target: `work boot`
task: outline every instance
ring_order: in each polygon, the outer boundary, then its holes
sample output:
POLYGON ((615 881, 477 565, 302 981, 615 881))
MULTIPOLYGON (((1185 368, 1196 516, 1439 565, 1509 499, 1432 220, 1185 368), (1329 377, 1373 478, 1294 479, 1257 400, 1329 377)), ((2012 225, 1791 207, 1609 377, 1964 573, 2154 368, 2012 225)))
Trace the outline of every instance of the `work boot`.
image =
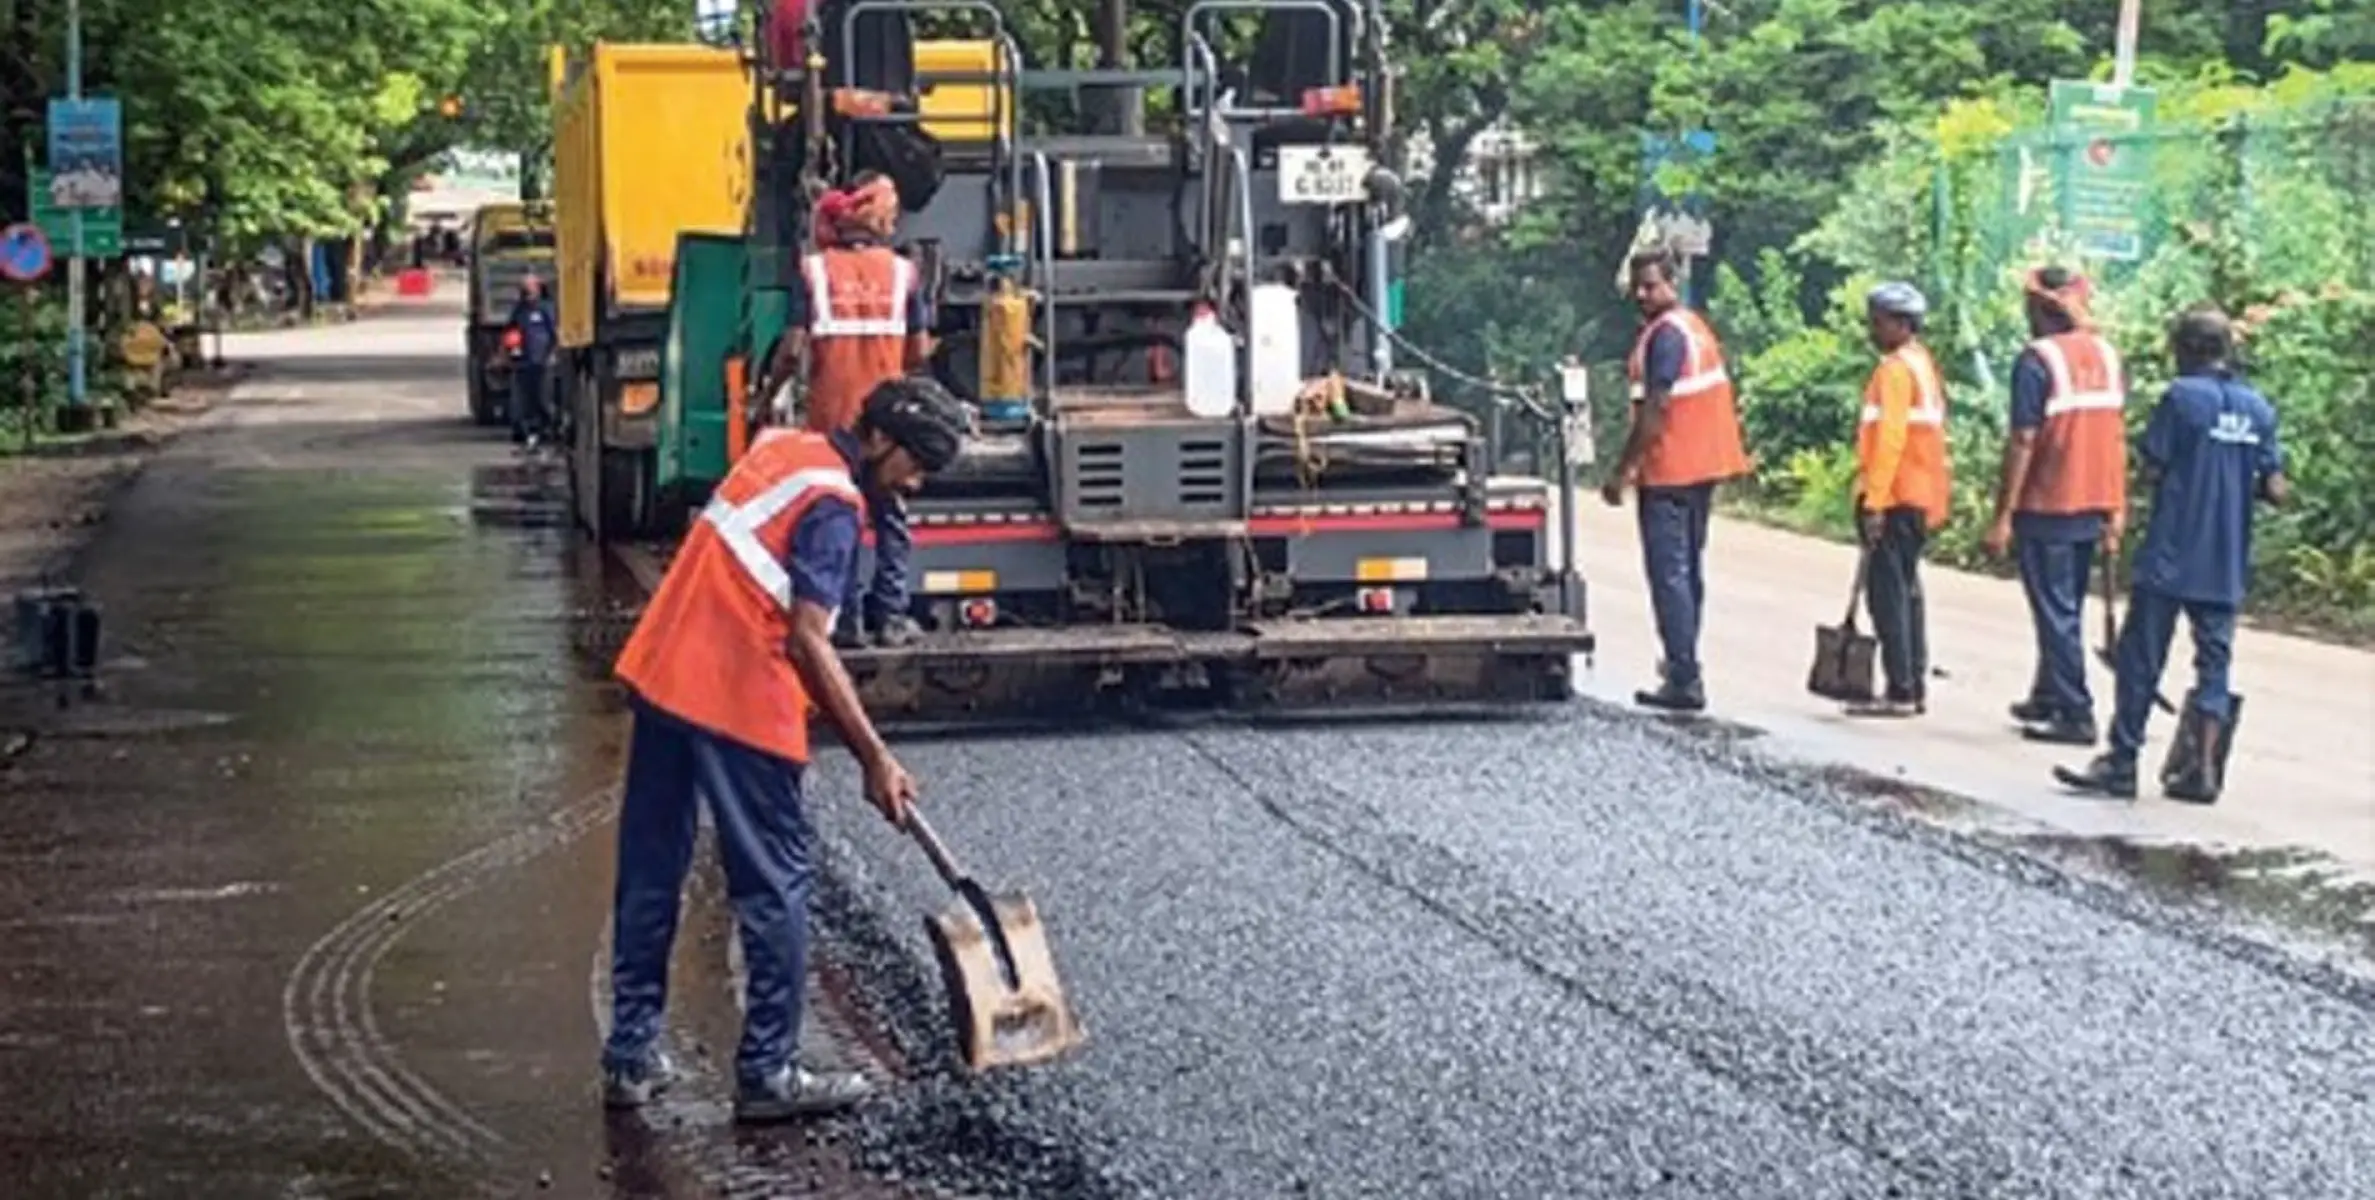
POLYGON ((1679 685, 1668 679, 1655 689, 1637 691, 1634 696, 1636 703, 1643 706, 1681 712, 1697 712, 1705 709, 1706 703, 1703 681, 1696 680, 1679 685))
POLYGON ((667 1089, 674 1080, 676 1072, 673 1062, 661 1051, 654 1049, 645 1054, 641 1060, 631 1065, 607 1067, 604 1072, 604 1104, 612 1109, 631 1109, 640 1107, 667 1089))
POLYGON ((2023 728, 2023 736, 2029 740, 2057 744, 2080 746, 2090 746, 2096 743, 2098 735, 2097 727, 2091 715, 2064 713, 2045 721, 2026 724, 2023 728))
POLYGON ((1905 718, 1920 715, 1926 712, 1926 707, 1922 701, 1914 697, 1901 695, 1890 695, 1878 700, 1850 702, 1843 707, 1844 714, 1855 717, 1886 718, 1905 718))
POLYGON ((866 646, 867 639, 857 619, 849 613, 845 611, 835 625, 831 638, 832 645, 838 650, 851 650, 860 649, 866 646))
POLYGON ((2065 786, 2082 792, 2133 800, 2138 792, 2135 761, 2105 752, 2079 771, 2057 765, 2053 770, 2054 777, 2065 786))
POLYGON ((744 1083, 738 1088, 735 1103, 735 1120, 750 1123, 774 1122, 837 1112, 849 1108, 873 1095, 873 1086, 863 1075, 852 1072, 815 1073, 794 1065, 786 1065, 761 1084, 744 1083))
POLYGON ((2008 710, 2013 720, 2022 724, 2030 724, 2050 721, 2056 713, 2052 706, 2042 701, 2033 698, 2013 703, 2008 710))
POLYGON ((2184 755, 2175 773, 2163 776, 2163 793, 2166 798, 2181 802, 2207 805, 2216 803, 2221 789, 2217 748, 2223 732, 2218 720, 2195 713, 2195 728, 2190 739, 2181 736, 2179 750, 2184 755))
POLYGON ((874 641, 876 645, 887 648, 903 647, 913 642, 921 635, 921 628, 912 617, 902 613, 886 617, 874 632, 874 641))

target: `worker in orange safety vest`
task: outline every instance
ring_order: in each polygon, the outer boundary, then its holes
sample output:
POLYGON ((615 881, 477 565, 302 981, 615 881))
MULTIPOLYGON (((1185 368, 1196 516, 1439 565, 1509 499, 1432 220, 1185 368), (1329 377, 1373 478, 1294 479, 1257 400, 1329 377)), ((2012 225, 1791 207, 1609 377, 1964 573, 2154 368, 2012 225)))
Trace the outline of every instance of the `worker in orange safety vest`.
POLYGON ((1867 556, 1866 600, 1881 648, 1886 689, 1878 703, 1848 706, 1852 715, 1907 716, 1926 711, 1927 643, 1926 606, 1918 570, 1928 536, 1948 519, 1951 482, 1946 435, 1946 394, 1942 373, 1919 336, 1926 311, 1925 297, 1909 283, 1893 282, 1876 287, 1867 297, 1867 325, 1871 342, 1882 355, 1864 389, 1857 439, 1856 523, 1867 556))
POLYGON ((1634 485, 1647 581, 1664 656, 1659 687, 1635 693, 1637 704, 1679 711, 1697 711, 1706 705, 1697 649, 1705 599, 1703 566, 1715 486, 1749 472, 1731 379, 1717 337, 1704 319, 1682 305, 1676 286, 1676 267, 1668 251, 1653 249, 1634 254, 1628 262, 1630 292, 1645 321, 1626 364, 1632 395, 1632 424, 1621 458, 1601 490, 1608 505, 1621 505, 1624 487, 1634 485))
MULTIPOLYGON (((869 173, 848 189, 827 193, 817 205, 810 224, 819 249, 802 257, 789 293, 786 331, 769 366, 770 389, 795 381, 805 388, 805 424, 809 429, 827 433, 850 428, 865 397, 880 384, 925 367, 931 354, 929 305, 913 263, 889 246, 901 202, 890 179, 869 173)), ((903 508, 897 501, 879 506, 871 515, 875 566, 869 578, 854 576, 836 642, 845 646, 858 643, 864 633, 886 647, 912 641, 918 628, 908 610, 910 591, 906 574, 912 545, 903 508)))
POLYGON ((915 489, 956 458, 970 424, 962 405, 932 380, 897 379, 875 388, 849 431, 765 430, 725 477, 691 527, 615 665, 629 693, 634 722, 618 829, 612 965, 613 1021, 603 1053, 605 1103, 622 1109, 643 1104, 671 1081, 674 1066, 658 1051, 672 946, 702 800, 707 802, 742 938, 747 975, 744 1029, 737 1059, 736 1115, 748 1121, 777 1120, 845 1107, 869 1092, 863 1076, 816 1074, 794 1062, 806 968, 806 911, 814 867, 813 835, 800 806, 812 704, 830 718, 863 767, 866 795, 892 824, 904 827, 916 785, 873 728, 830 640, 869 508, 915 489))
POLYGON ((2089 313, 2090 284, 2084 277, 2050 265, 2026 276, 2026 308, 2033 339, 2013 363, 2010 426, 1993 520, 1983 542, 1989 553, 2001 557, 2017 539, 2019 566, 2036 634, 2038 662, 2029 696, 2010 710, 2031 740, 2090 746, 2097 735, 2083 647, 2083 608, 2097 550, 2116 556, 2126 519, 2127 448, 2124 410, 2128 386, 2120 355, 2092 325, 2089 313))

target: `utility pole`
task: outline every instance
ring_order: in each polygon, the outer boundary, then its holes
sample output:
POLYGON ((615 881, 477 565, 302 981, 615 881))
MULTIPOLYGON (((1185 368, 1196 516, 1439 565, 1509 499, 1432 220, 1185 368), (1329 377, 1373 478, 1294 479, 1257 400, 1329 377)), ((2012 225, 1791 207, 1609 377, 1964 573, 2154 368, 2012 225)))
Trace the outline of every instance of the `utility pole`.
MULTIPOLYGON (((69 323, 68 346, 69 376, 69 407, 78 424, 87 416, 87 371, 85 350, 86 294, 85 261, 85 210, 77 205, 71 210, 72 232, 69 265, 69 323)), ((79 102, 82 98, 82 33, 80 0, 68 0, 67 64, 69 100, 79 102)), ((61 164, 52 162, 52 179, 61 164)))
POLYGON ((2121 0, 2116 29, 2113 87, 2123 89, 2132 85, 2136 54, 2140 13, 2140 0, 2121 0))

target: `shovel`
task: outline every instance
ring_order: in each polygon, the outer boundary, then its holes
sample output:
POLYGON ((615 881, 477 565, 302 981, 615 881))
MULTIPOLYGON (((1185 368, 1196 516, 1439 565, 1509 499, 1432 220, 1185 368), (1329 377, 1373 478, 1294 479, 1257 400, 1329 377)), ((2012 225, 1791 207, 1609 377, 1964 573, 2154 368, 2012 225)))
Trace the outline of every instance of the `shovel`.
MULTIPOLYGON (((2115 607, 2116 587, 2115 583, 2116 557, 2106 555, 2101 587, 2104 616, 2104 643, 2095 651, 2099 661, 2117 676, 2116 646, 2118 639, 2118 624, 2115 607)), ((2165 713, 2175 714, 2177 710, 2165 696, 2156 690, 2153 699, 2155 706, 2165 713)))
POLYGON ((1063 994, 1036 908, 1028 897, 1016 891, 994 897, 962 870, 919 813, 910 809, 907 828, 960 899, 924 922, 941 970, 964 1064, 972 1072, 1048 1061, 1077 1046, 1086 1035, 1063 994))

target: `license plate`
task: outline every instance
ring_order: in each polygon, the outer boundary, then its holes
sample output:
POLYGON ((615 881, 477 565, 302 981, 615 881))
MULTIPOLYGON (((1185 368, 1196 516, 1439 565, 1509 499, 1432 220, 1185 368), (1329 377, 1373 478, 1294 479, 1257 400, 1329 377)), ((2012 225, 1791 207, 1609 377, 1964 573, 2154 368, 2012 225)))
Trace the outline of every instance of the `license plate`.
POLYGON ((1339 145, 1331 146, 1280 146, 1277 170, 1282 205, 1337 205, 1365 203, 1367 199, 1367 182, 1372 163, 1365 147, 1339 145))

